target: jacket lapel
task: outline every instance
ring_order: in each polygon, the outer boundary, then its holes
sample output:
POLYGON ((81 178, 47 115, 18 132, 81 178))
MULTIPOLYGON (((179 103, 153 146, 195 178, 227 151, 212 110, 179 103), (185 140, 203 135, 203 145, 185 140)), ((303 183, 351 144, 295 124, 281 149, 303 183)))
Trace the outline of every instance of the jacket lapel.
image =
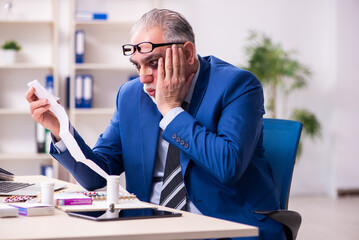
POLYGON ((156 157, 158 141, 159 133, 159 121, 161 120, 162 116, 158 110, 157 107, 147 94, 142 91, 140 98, 140 128, 141 140, 142 156, 142 160, 144 175, 144 181, 146 193, 145 195, 147 199, 149 197, 152 185, 152 180, 156 157))
POLYGON ((201 57, 198 54, 198 56, 200 63, 200 70, 196 84, 193 94, 188 112, 193 116, 195 116, 197 112, 203 98, 205 94, 209 79, 210 68, 210 64, 201 57))
MULTIPOLYGON (((193 94, 189 108, 188 113, 195 117, 200 106, 206 91, 208 85, 210 73, 210 65, 208 62, 198 55, 198 56, 200 63, 200 70, 198 78, 193 94)), ((181 153, 181 160, 182 174, 184 175, 188 166, 190 160, 187 156, 186 158, 182 152, 181 153)))

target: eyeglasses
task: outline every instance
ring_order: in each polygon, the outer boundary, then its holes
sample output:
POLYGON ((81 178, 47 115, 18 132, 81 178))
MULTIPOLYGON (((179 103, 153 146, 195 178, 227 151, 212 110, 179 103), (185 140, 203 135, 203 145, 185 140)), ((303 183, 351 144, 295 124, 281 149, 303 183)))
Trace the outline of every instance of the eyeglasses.
POLYGON ((135 53, 136 52, 136 48, 139 53, 148 53, 152 52, 155 48, 169 45, 176 44, 184 44, 184 42, 178 42, 164 43, 160 43, 156 44, 149 42, 142 42, 136 45, 128 44, 122 45, 123 53, 125 56, 129 56, 135 53))

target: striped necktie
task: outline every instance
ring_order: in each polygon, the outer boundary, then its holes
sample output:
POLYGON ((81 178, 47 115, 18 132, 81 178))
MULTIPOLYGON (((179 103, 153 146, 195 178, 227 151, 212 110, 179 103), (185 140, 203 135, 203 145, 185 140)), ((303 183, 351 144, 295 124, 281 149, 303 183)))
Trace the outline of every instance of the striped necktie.
MULTIPOLYGON (((185 210, 186 202, 187 196, 186 198, 186 193, 182 175, 181 171, 180 160, 180 150, 173 145, 169 144, 165 167, 163 184, 160 199, 160 205, 181 210, 185 210)), ((182 105, 182 108, 187 111, 189 106, 185 101, 182 105)))

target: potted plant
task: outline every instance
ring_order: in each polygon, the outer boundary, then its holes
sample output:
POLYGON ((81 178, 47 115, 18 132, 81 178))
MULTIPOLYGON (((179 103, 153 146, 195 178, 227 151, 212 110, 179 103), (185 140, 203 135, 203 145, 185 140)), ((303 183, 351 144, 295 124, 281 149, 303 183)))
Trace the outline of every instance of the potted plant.
MULTIPOLYGON (((268 35, 252 32, 249 38, 250 44, 246 49, 246 53, 249 58, 247 66, 243 68, 255 74, 261 82, 266 93, 268 101, 266 108, 271 118, 277 118, 277 112, 278 91, 282 91, 283 100, 282 107, 283 105, 282 118, 290 119, 299 121, 303 123, 303 128, 302 137, 310 137, 311 139, 315 139, 321 135, 321 126, 315 115, 306 109, 293 109, 291 114, 287 114, 287 99, 290 93, 296 90, 306 87, 312 72, 297 60, 293 58, 293 52, 285 51, 280 44, 274 44, 268 35)), ((302 149, 302 145, 299 143, 298 152, 298 157, 301 153, 302 149)))
POLYGON ((13 64, 16 60, 16 54, 21 48, 17 43, 16 41, 12 40, 5 42, 2 46, 2 47, 4 54, 4 63, 7 64, 13 64))

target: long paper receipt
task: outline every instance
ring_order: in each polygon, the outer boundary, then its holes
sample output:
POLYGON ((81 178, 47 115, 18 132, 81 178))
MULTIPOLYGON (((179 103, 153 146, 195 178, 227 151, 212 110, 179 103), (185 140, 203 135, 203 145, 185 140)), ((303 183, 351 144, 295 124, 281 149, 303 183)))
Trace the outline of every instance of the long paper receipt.
MULTIPOLYGON (((73 136, 69 130, 69 119, 65 110, 57 101, 57 98, 51 94, 36 80, 35 80, 28 83, 28 87, 34 87, 36 96, 40 99, 48 99, 48 103, 50 104, 50 111, 54 113, 58 120, 60 125, 60 129, 59 136, 63 141, 70 153, 73 158, 78 162, 82 162, 95 172, 107 180, 109 175, 101 168, 97 164, 91 160, 86 158, 73 136)), ((127 191, 120 186, 120 191, 127 192, 127 191)))

